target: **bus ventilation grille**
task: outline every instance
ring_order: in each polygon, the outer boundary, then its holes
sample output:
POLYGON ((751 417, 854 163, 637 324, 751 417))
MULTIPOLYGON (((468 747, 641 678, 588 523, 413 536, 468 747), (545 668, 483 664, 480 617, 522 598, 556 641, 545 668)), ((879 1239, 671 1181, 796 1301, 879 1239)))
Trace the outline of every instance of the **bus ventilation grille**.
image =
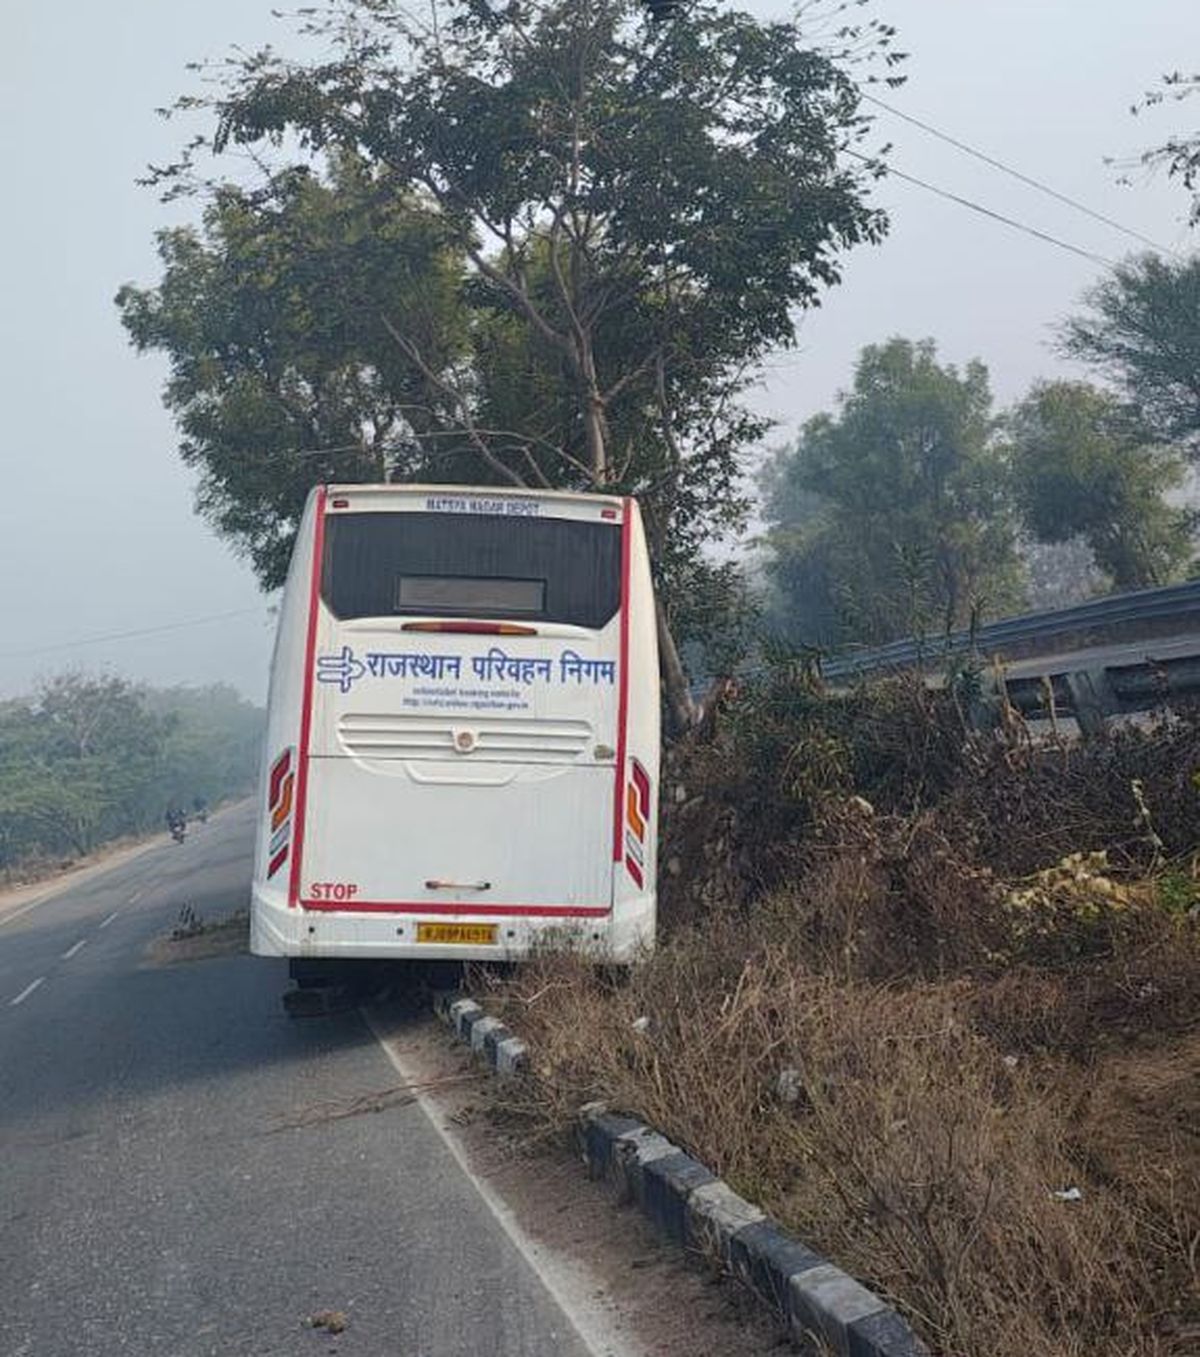
POLYGON ((346 713, 338 721, 338 739, 345 754, 364 759, 467 759, 521 763, 568 763, 580 760, 591 748, 593 731, 586 720, 511 718, 470 714, 429 716, 423 715, 346 713), (464 731, 470 734, 469 741, 460 738, 464 731))

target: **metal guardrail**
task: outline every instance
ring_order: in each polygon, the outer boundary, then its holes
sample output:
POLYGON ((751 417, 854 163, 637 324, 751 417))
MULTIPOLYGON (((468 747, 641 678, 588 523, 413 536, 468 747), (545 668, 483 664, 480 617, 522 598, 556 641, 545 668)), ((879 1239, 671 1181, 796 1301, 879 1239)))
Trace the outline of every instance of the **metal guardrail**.
MULTIPOLYGON (((1033 721, 1066 717, 1075 721, 1084 735, 1102 734, 1109 718, 1163 708, 1177 698, 1200 699, 1200 639, 1183 647, 1171 636, 1200 635, 1200 581, 1114 595, 1067 608, 1027 614, 1002 620, 971 632, 962 630, 927 642, 912 638, 822 661, 821 678, 835 691, 863 678, 928 665, 924 681, 937 687, 948 677, 942 667, 948 661, 967 654, 1016 663, 1023 672, 1013 674, 1006 663, 984 671, 977 696, 969 702, 971 721, 982 727, 995 721, 1004 702, 1033 721), (1111 633, 1130 624, 1150 624, 1157 636, 1115 636, 1111 633), (1052 642, 1058 638, 1059 648, 1013 656, 1013 649, 1052 642), (1173 629, 1162 624, 1191 617, 1192 625, 1173 629), (1162 644, 1160 654, 1153 653, 1155 639, 1162 644)), ((711 679, 696 683, 692 696, 698 702, 708 688, 711 679)), ((765 671, 765 667, 744 667, 738 672, 748 678, 765 671)))
POLYGON ((827 680, 852 679, 891 669, 907 668, 923 662, 935 663, 973 650, 986 655, 1010 647, 1124 625, 1133 622, 1149 622, 1195 614, 1200 618, 1200 579, 1177 585, 1118 594, 1063 609, 1029 613, 988 624, 972 632, 964 630, 925 640, 909 638, 872 649, 838 656, 823 662, 822 673, 827 680))
MULTIPOLYGON (((1028 719, 1040 720, 1068 716, 1077 722, 1084 734, 1101 734, 1108 718, 1170 707, 1174 699, 1185 698, 1194 701, 1200 693, 1200 655, 1186 655, 1161 660, 1145 658, 1134 662, 1116 662, 1089 668, 1075 667, 1068 656, 1042 674, 1014 677, 998 675, 985 685, 985 692, 998 698, 1002 684, 1005 701, 1028 719)), ((980 710, 986 722, 986 702, 980 710)))

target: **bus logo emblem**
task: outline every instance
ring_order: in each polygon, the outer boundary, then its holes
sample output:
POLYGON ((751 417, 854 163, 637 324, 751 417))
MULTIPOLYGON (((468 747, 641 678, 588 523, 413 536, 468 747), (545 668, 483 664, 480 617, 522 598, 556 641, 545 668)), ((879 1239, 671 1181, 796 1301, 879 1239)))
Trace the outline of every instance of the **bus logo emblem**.
POLYGON ((354 682, 365 675, 367 668, 363 662, 356 658, 351 647, 344 644, 339 654, 319 656, 317 660, 317 682, 338 685, 340 692, 344 694, 349 692, 354 682))

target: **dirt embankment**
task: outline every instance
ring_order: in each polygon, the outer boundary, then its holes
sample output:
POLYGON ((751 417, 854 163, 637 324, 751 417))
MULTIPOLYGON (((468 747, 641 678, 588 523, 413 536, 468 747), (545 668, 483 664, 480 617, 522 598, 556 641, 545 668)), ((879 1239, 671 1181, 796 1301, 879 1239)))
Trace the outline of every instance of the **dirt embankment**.
POLYGON ((510 1095, 510 1106, 538 1133, 556 1136, 582 1102, 600 1098, 647 1119, 906 1311, 937 1352, 972 1357, 1179 1357, 1200 1352, 1200 893, 1200 723, 1188 716, 1096 744, 1035 744, 1016 721, 994 736, 974 737, 959 718, 954 695, 893 683, 835 702, 782 675, 742 695, 713 740, 672 754, 664 793, 663 946, 620 984, 570 958, 548 957, 491 994, 537 1052, 534 1075, 510 1095))

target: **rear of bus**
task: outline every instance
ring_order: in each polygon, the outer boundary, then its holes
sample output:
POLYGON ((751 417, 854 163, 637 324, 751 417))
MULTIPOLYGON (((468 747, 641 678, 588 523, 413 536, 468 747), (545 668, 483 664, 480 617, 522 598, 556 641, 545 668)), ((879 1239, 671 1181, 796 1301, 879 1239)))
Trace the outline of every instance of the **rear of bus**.
POLYGON ((351 485, 315 489, 305 509, 283 598, 272 670, 252 909, 252 950, 259 955, 347 958, 514 959, 552 938, 584 947, 601 959, 625 962, 654 940, 659 694, 654 607, 645 539, 635 502, 615 497, 432 487, 351 485))

